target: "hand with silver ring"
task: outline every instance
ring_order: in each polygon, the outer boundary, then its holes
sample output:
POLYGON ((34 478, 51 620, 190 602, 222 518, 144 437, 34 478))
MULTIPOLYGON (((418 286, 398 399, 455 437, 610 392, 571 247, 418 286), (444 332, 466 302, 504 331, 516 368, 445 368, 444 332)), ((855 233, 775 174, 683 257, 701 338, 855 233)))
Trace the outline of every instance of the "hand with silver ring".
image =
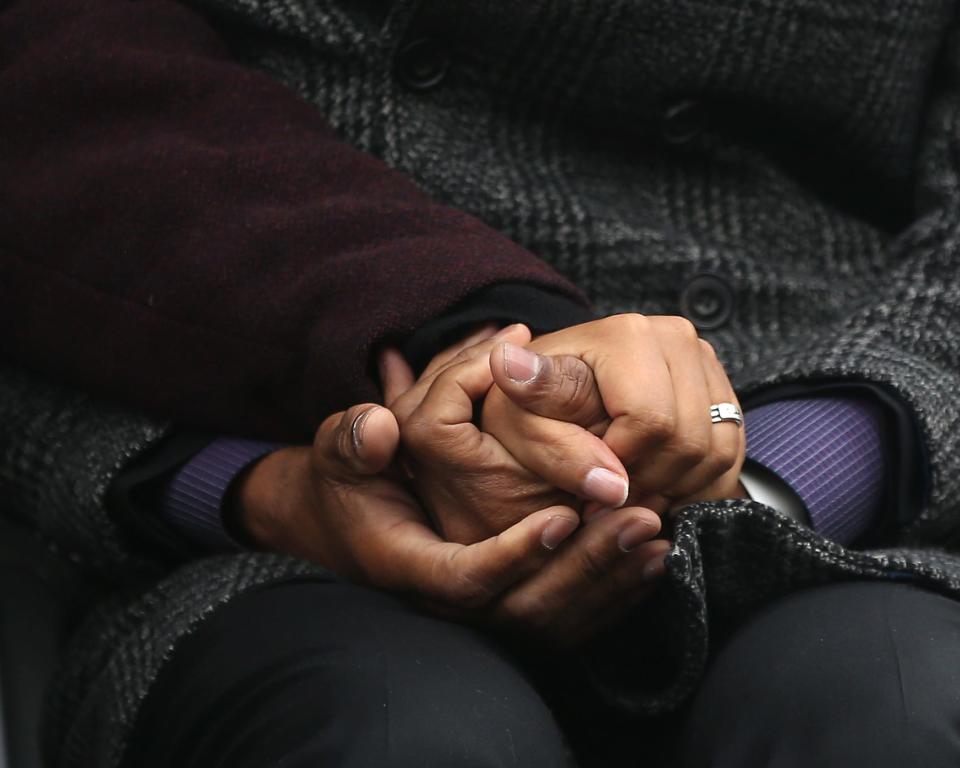
POLYGON ((734 423, 738 426, 743 426, 743 416, 738 406, 733 403, 724 402, 711 405, 710 412, 712 423, 717 424, 724 422, 729 422, 734 423))
MULTIPOLYGON (((494 384, 490 361, 491 352, 501 343, 526 344, 530 339, 530 330, 520 324, 503 329, 495 337, 492 330, 484 330, 438 355, 414 383, 412 372, 395 350, 386 350, 380 358, 385 400, 400 425, 404 469, 418 497, 429 512, 436 528, 448 540, 468 544, 499 532, 538 509, 553 505, 582 506, 578 498, 598 498, 607 504, 621 507, 626 495, 627 471, 611 449, 598 437, 577 427, 578 455, 566 457, 565 488, 543 478, 521 464, 498 440, 475 425, 475 413, 494 384), (600 473, 614 481, 598 487, 590 479, 600 473)), ((543 446, 544 450, 562 453, 567 446, 553 443, 543 446)))
MULTIPOLYGON (((585 466, 599 436, 629 471, 629 492, 624 502, 664 512, 695 501, 746 496, 738 480, 745 454, 745 439, 739 402, 713 347, 699 336, 690 322, 680 317, 627 314, 610 317, 537 338, 525 346, 502 342, 493 352, 490 365, 497 385, 484 400, 482 427, 498 439, 517 460, 535 474, 583 498, 592 498, 569 468, 585 466)), ((614 504, 594 498, 584 511, 586 517, 614 504)))

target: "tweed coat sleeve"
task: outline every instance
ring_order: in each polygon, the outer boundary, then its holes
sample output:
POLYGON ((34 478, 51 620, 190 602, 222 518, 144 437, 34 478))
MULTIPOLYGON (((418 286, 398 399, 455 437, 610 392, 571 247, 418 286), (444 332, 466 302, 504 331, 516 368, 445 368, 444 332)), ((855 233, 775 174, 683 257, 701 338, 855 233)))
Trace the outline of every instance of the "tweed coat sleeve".
POLYGON ((766 602, 791 591, 843 579, 877 579, 911 583, 957 597, 960 593, 960 362, 960 66, 960 39, 954 31, 947 41, 926 111, 916 168, 918 217, 893 243, 894 265, 880 282, 857 293, 845 318, 829 330, 761 350, 755 359, 730 371, 738 393, 745 398, 779 386, 817 382, 869 382, 889 391, 911 410, 923 447, 928 477, 926 497, 919 500, 919 514, 886 549, 846 549, 754 502, 744 500, 694 504, 681 511, 673 527, 675 546, 669 555, 663 602, 649 607, 657 614, 640 616, 628 650, 635 656, 651 636, 649 626, 658 626, 669 640, 664 660, 666 685, 644 679, 614 679, 596 664, 598 689, 607 693, 613 704, 642 714, 676 707, 695 689, 706 666, 713 640, 766 602))
POLYGON ((83 389, 194 425, 287 439, 308 436, 326 413, 376 395, 369 357, 375 344, 401 339, 477 290, 505 283, 534 285, 582 303, 581 294, 542 261, 478 220, 432 200, 406 176, 338 138, 320 113, 292 90, 238 61, 201 14, 170 0, 30 0, 0 7, 0 114, 4 115, 0 159, 0 340, 7 356, 83 389))
POLYGON ((636 626, 619 634, 615 648, 605 643, 586 662, 600 691, 616 706, 642 715, 676 708, 697 688, 716 639, 769 601, 789 592, 838 580, 871 579, 908 583, 960 598, 960 297, 960 36, 955 29, 945 42, 938 73, 932 82, 916 167, 918 215, 894 242, 894 265, 880 282, 857 293, 845 318, 828 331, 760 351, 756 359, 731 371, 737 390, 745 399, 775 387, 816 382, 867 382, 886 389, 911 410, 923 445, 928 487, 917 517, 881 549, 847 549, 750 500, 696 503, 681 510, 673 525, 674 546, 667 558, 667 575, 658 599, 636 615, 636 626), (652 671, 639 667, 632 678, 622 673, 634 658, 657 658, 652 671))
POLYGON ((830 332, 767 351, 754 363, 733 374, 738 391, 747 396, 773 386, 816 381, 867 381, 889 390, 909 407, 919 431, 928 476, 926 497, 918 500, 917 516, 902 533, 903 543, 960 548, 960 40, 954 31, 948 41, 925 119, 918 161, 916 197, 920 211, 916 221, 893 242, 893 267, 877 285, 867 287, 852 303, 849 314, 830 332))
POLYGON ((0 514, 13 516, 36 533, 55 553, 78 564, 96 599, 67 644, 49 701, 44 740, 48 765, 117 766, 132 722, 149 685, 178 642, 218 605, 245 591, 279 580, 302 577, 328 580, 335 577, 303 561, 277 555, 253 552, 229 557, 195 559, 173 571, 113 515, 106 504, 107 490, 123 466, 164 439, 169 427, 131 410, 117 407, 7 365, 0 365, 0 514))
POLYGON ((144 550, 132 547, 130 537, 107 511, 107 490, 123 466, 164 437, 169 427, 129 410, 108 405, 86 395, 5 364, 0 367, 0 507, 3 513, 21 521, 64 555, 102 576, 118 574, 145 564, 144 550))

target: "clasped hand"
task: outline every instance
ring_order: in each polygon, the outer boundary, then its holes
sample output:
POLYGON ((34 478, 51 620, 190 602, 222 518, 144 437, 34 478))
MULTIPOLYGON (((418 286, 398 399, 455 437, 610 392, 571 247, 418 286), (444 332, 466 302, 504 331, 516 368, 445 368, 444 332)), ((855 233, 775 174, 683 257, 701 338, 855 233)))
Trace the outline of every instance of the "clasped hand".
POLYGON ((240 525, 264 548, 305 557, 361 583, 411 595, 444 614, 538 636, 560 644, 575 644, 617 621, 647 596, 664 569, 663 559, 671 544, 660 535, 662 514, 695 500, 742 496, 738 480, 744 453, 743 431, 734 424, 711 424, 710 404, 738 401, 712 348, 681 318, 619 315, 533 339, 525 326, 512 326, 496 333, 486 328, 436 357, 417 380, 397 351, 387 350, 380 359, 386 407, 364 404, 327 418, 318 431, 312 448, 285 448, 259 462, 240 484, 240 525))

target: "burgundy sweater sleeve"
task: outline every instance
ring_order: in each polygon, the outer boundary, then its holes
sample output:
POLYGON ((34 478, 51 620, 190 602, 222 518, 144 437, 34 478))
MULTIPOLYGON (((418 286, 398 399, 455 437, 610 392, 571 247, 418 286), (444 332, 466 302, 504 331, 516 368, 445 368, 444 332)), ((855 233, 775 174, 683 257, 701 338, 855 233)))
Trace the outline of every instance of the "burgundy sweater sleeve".
POLYGON ((400 340, 477 290, 504 283, 527 284, 583 302, 577 291, 533 255, 467 215, 434 203, 410 180, 338 139, 317 111, 288 89, 232 60, 223 43, 200 15, 167 0, 35 0, 14 2, 0 12, 0 114, 4 115, 0 157, 0 343, 11 358, 90 390, 195 426, 274 438, 307 437, 324 414, 375 395, 369 353, 379 342, 400 340))

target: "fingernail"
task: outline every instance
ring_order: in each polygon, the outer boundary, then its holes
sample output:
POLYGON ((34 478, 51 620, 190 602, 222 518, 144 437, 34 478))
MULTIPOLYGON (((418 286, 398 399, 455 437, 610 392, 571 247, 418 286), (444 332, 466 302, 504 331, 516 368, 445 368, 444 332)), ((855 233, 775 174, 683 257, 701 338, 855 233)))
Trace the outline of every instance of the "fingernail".
POLYGON ((666 573, 665 554, 648 562, 643 569, 641 574, 643 581, 652 581, 661 578, 666 573))
POLYGON ((374 411, 378 410, 379 406, 374 406, 359 414, 354 420, 351 426, 351 439, 354 451, 359 455, 361 451, 363 443, 363 435, 365 424, 369 417, 374 411))
POLYGON ((650 541, 656 532, 650 524, 642 520, 635 520, 625 526, 618 536, 618 545, 621 551, 625 553, 630 552, 645 542, 650 541))
POLYGON ((549 550, 554 550, 578 528, 578 520, 560 516, 555 516, 550 518, 541 535, 541 542, 543 547, 549 550))
POLYGON ((604 468, 596 467, 588 472, 583 483, 583 488, 585 495, 594 500, 617 507, 622 506, 628 497, 629 487, 625 479, 611 471, 604 468))
POLYGON ((507 376, 513 381, 519 383, 527 383, 533 380, 540 371, 541 363, 538 355, 525 348, 509 343, 504 343, 504 365, 507 376))

